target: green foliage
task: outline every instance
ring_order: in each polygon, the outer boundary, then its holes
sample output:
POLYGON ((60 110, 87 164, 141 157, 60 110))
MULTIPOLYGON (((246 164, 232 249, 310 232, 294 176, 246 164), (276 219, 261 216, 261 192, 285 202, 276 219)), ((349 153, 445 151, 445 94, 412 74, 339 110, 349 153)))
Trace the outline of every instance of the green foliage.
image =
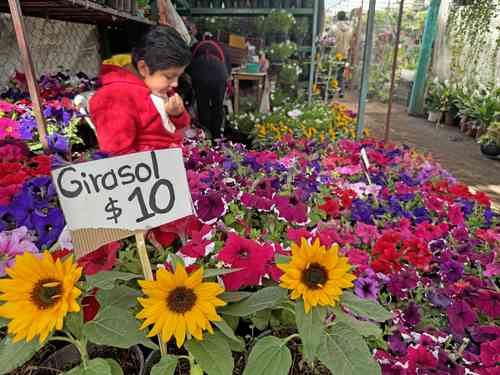
POLYGON ((86 366, 81 365, 65 373, 65 375, 113 375, 111 366, 109 364, 105 359, 100 358, 96 358, 87 362, 86 366))
POLYGON ((289 13, 284 10, 273 10, 265 19, 263 26, 265 32, 270 33, 289 33, 292 27, 296 22, 294 17, 289 13))
POLYGON ((89 291, 95 288, 109 290, 114 288, 116 280, 127 281, 142 277, 140 275, 115 271, 104 271, 91 276, 88 276, 86 286, 89 291))
POLYGON ((10 337, 6 336, 0 343, 0 375, 7 374, 19 367, 23 365, 35 355, 35 354, 41 347, 37 339, 30 342, 22 341, 14 343, 10 337))
POLYGON ((319 352, 319 359, 334 375, 374 375, 381 374, 381 370, 379 365, 372 357, 364 339, 348 326, 342 323, 336 323, 326 331, 323 337, 319 352))
POLYGON ((241 317, 245 317, 260 311, 274 307, 287 300, 287 292, 285 289, 278 287, 266 287, 254 293, 249 297, 240 302, 235 303, 221 309, 220 310, 221 314, 241 317))
POLYGON ((186 348, 203 370, 203 371, 209 375, 232 375, 234 366, 234 362, 229 345, 223 336, 217 332, 213 334, 205 334, 203 341, 198 341, 194 338, 186 342, 186 348))
POLYGON ((266 49, 266 53, 270 61, 275 62, 281 62, 286 60, 290 58, 293 54, 297 52, 297 44, 288 41, 281 43, 273 43, 270 48, 266 49))
POLYGON ((379 322, 383 322, 387 320, 392 318, 392 314, 377 303, 373 301, 365 299, 361 299, 351 292, 347 291, 342 294, 341 304, 346 307, 355 315, 360 317, 370 319, 379 322))
POLYGON ((129 311, 113 306, 103 306, 93 320, 86 323, 83 328, 83 333, 88 339, 91 342, 98 345, 104 345, 126 349, 137 344, 141 344, 153 348, 157 347, 146 337, 143 331, 140 330, 140 323, 129 311))
POLYGON ((155 365, 151 370, 151 375, 174 375, 177 365, 178 361, 177 357, 169 355, 166 355, 161 358, 160 362, 155 365))
POLYGON ((286 345, 286 341, 273 336, 267 336, 257 341, 249 356, 243 375, 266 375, 270 374, 277 375, 288 375, 292 363, 292 357, 290 351, 286 345))
POLYGON ((309 313, 305 313, 303 300, 299 300, 295 305, 296 321, 297 327, 303 346, 304 357, 311 363, 313 364, 323 337, 325 320, 327 309, 323 307, 318 306, 312 309, 309 313))

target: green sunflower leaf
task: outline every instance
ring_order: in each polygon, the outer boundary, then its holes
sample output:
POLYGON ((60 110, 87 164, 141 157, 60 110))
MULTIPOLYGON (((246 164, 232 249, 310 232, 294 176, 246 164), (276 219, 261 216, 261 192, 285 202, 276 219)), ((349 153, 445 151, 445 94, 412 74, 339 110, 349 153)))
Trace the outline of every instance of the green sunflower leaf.
POLYGON ((236 272, 241 270, 241 268, 236 268, 238 269, 206 269, 205 268, 203 277, 206 278, 213 278, 219 276, 228 274, 236 272))
POLYGON ((114 375, 110 366, 106 360, 101 358, 98 358, 91 360, 87 363, 87 367, 85 368, 81 365, 76 367, 69 371, 64 373, 64 375, 114 375))
POLYGON ((108 364, 110 366, 111 372, 112 375, 124 375, 123 369, 122 369, 120 365, 116 360, 112 359, 105 358, 105 360, 108 364))
POLYGON ((89 291, 95 288, 111 290, 115 287, 115 282, 119 280, 123 281, 127 281, 142 277, 140 275, 116 271, 103 271, 91 276, 87 276, 87 287, 89 291))
POLYGON ((83 328, 83 335, 87 337, 90 342, 99 345, 103 345, 126 349, 134 345, 141 344, 151 348, 157 348, 146 336, 144 332, 140 330, 141 323, 128 311, 114 306, 103 306, 94 319, 86 323, 83 328))
POLYGON ((224 337, 216 332, 213 334, 205 334, 203 341, 198 341, 194 338, 186 342, 186 347, 189 353, 193 355, 196 361, 204 371, 209 375, 233 375, 234 361, 230 347, 224 337))
POLYGON ((341 298, 340 303, 344 306, 348 308, 354 315, 365 318, 373 320, 379 322, 383 322, 387 320, 392 318, 392 314, 377 303, 373 301, 365 299, 361 299, 351 292, 344 292, 341 298))
POLYGON ((218 321, 214 321, 215 326, 228 338, 236 342, 241 343, 242 340, 236 336, 233 330, 225 320, 222 320, 218 321))
POLYGON ((167 355, 163 357, 162 357, 160 361, 156 365, 152 367, 150 375, 174 375, 178 362, 178 361, 177 357, 171 355, 167 355))
POLYGON ((141 296, 141 294, 139 291, 123 285, 122 285, 109 290, 101 290, 97 293, 96 297, 98 301, 101 306, 114 306, 119 308, 128 309, 133 307, 137 305, 137 298, 141 296))
POLYGON ((82 309, 78 312, 69 313, 64 320, 64 325, 66 329, 68 329, 71 334, 77 338, 81 338, 82 330, 84 323, 83 309, 82 309))
POLYGON ((373 358, 365 341, 360 335, 349 326, 343 323, 336 323, 328 330, 324 334, 318 353, 319 360, 335 375, 380 375, 381 371, 380 366, 373 358))
POLYGON ((359 333, 363 337, 375 336, 377 337, 382 335, 382 330, 374 323, 367 321, 362 321, 355 318, 343 312, 340 308, 336 307, 333 311, 336 317, 334 322, 341 323, 347 325, 359 333))
POLYGON ((243 375, 266 375, 270 374, 275 375, 288 375, 292 362, 292 357, 289 349, 284 341, 274 336, 268 336, 257 341, 250 354, 243 375))
POLYGON ((9 321, 3 318, 0 318, 0 328, 3 328, 7 326, 9 322, 9 321))
POLYGON ((252 293, 250 292, 225 292, 221 294, 217 297, 219 298, 226 302, 230 303, 231 302, 238 302, 252 295, 252 293))
POLYGON ((295 304, 296 322, 299 333, 303 346, 303 350, 305 357, 309 363, 313 363, 316 358, 318 350, 324 335, 325 327, 325 321, 327 309, 323 307, 317 306, 312 308, 309 313, 305 313, 303 300, 301 299, 295 304))
POLYGON ((221 314, 243 317, 245 317, 263 310, 272 308, 282 303, 288 296, 288 291, 280 287, 267 287, 254 293, 249 297, 240 302, 228 306, 219 310, 221 314))
POLYGON ((33 357, 34 355, 41 347, 37 339, 30 342, 22 341, 15 343, 12 340, 11 336, 7 336, 0 342, 0 374, 7 374, 19 367, 23 365, 33 357))

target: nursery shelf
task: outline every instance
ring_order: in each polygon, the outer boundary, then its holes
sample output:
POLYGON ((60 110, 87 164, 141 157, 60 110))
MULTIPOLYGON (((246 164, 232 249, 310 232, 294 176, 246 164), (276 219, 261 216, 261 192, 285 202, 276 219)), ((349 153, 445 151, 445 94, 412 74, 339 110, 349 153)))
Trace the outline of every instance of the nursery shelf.
MULTIPOLYGON (((45 18, 71 22, 90 24, 102 24, 107 25, 130 21, 153 25, 155 23, 145 18, 133 15, 127 11, 119 10, 104 6, 96 2, 84 0, 55 0, 51 1, 35 0, 24 0, 20 1, 23 16, 28 16, 45 18)), ((5 13, 9 13, 9 6, 7 0, 0 0, 0 12, 5 13)))

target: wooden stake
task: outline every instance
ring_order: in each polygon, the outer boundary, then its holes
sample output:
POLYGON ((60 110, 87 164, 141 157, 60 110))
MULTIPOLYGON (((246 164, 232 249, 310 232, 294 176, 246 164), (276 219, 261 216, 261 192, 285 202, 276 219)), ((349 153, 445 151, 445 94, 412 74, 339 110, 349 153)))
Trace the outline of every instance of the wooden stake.
POLYGON ((32 102, 32 106, 37 125, 40 141, 45 151, 48 151, 48 144, 44 117, 42 111, 40 93, 38 86, 31 56, 28 46, 26 37, 22 11, 18 0, 8 0, 16 37, 20 51, 21 59, 26 77, 29 91, 32 102))
POLYGON ((394 93, 396 72, 398 63, 398 55, 400 40, 402 20, 403 16, 404 8, 404 0, 400 0, 400 5, 398 18, 397 25, 396 36, 393 61, 391 75, 388 106, 387 111, 385 123, 385 131, 384 142, 388 142, 389 138, 390 123, 394 93))
MULTIPOLYGON (((135 237, 139 256, 144 275, 146 280, 153 280, 153 274, 150 261, 147 252, 145 240, 145 235, 143 231, 135 233, 135 237)), ((159 333, 158 338, 161 355, 164 356, 167 354, 166 346, 162 339, 159 333)))

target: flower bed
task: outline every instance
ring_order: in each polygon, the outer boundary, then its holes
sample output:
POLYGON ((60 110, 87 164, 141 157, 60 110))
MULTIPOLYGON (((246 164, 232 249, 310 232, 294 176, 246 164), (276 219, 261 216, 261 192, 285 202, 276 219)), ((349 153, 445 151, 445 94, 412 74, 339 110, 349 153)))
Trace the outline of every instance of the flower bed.
MULTIPOLYGON (((249 150, 238 144, 212 145, 201 139, 184 144, 185 165, 197 216, 174 223, 148 236, 150 255, 157 269, 155 282, 134 281, 142 275, 133 241, 113 243, 75 262, 71 260, 71 242, 65 237, 56 242, 64 224, 48 173, 50 163, 57 164, 57 158, 31 157, 23 144, 6 144, 0 147, 4 173, 0 184, 9 193, 0 206, 0 250, 8 273, 0 282, 2 324, 18 344, 5 337, 0 355, 0 374, 21 365, 40 349, 38 341, 61 339, 75 343, 87 367, 100 374, 110 374, 115 362, 86 358, 85 342, 121 348, 140 344, 157 347, 146 335, 162 334, 170 354, 156 366, 157 371, 189 366, 194 373, 229 374, 233 372, 287 374, 310 374, 313 361, 322 373, 375 374, 496 374, 500 369, 497 364, 500 342, 498 289, 500 237, 499 216, 493 212, 487 195, 471 192, 430 159, 407 148, 399 148, 372 141, 340 140, 336 143, 300 132, 300 121, 287 114, 294 137, 272 135, 262 139, 263 151, 249 150), (362 146, 367 150, 372 184, 368 184, 359 156, 362 146), (51 255, 38 256, 43 249, 51 249, 51 255), (11 357, 16 345, 24 349, 11 357)), ((331 116, 330 109, 324 109, 324 117, 331 116)))
POLYGON ((330 109, 319 103, 309 105, 290 103, 285 101, 274 107, 273 113, 267 114, 259 114, 245 113, 234 115, 231 119, 233 125, 239 130, 252 136, 254 146, 258 148, 267 148, 278 142, 285 141, 289 139, 300 139, 315 140, 319 142, 334 142, 340 139, 354 139, 356 130, 355 119, 356 115, 345 106, 334 102, 330 109))

